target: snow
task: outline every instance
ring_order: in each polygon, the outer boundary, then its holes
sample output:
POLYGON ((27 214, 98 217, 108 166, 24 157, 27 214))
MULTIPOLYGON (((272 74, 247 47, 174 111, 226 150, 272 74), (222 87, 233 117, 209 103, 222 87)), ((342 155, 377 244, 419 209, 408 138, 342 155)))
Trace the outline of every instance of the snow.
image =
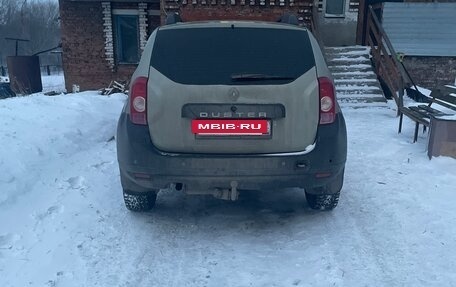
POLYGON ((359 84, 361 85, 337 85, 336 89, 339 91, 347 91, 360 90, 368 92, 371 91, 381 91, 380 87, 374 86, 363 85, 359 84))
MULTIPOLYGON (((451 115, 455 113, 455 111, 446 107, 442 106, 437 103, 434 103, 430 106, 444 113, 451 115)), ((418 103, 414 101, 409 97, 404 97, 404 106, 414 106, 423 105, 423 103, 418 103)), ((420 92, 430 100, 432 100, 430 96, 432 91, 428 89, 418 86, 416 86, 420 92)), ((451 103, 447 103, 447 104, 456 108, 456 106, 451 103)), ((449 119, 451 120, 454 119, 450 116, 445 118, 446 119, 449 119)), ((409 89, 416 90, 414 86, 409 89)), ((448 94, 451 96, 455 96, 456 98, 456 95, 452 94, 448 94)), ((450 87, 452 86, 448 85, 446 86, 450 87)), ((445 119, 444 118, 440 117, 438 117, 443 119, 445 119)))
POLYGON ((413 86, 409 88, 412 90, 416 90, 417 88, 419 92, 424 95, 429 97, 431 93, 431 90, 421 87, 417 86, 413 86))
POLYGON ((114 137, 118 116, 126 99, 125 95, 99 96, 95 91, 50 97, 38 95, 0 100, 0 171, 0 286, 325 286, 452 286, 456 284, 456 249, 455 204, 456 160, 446 157, 428 159, 426 152, 426 134, 421 134, 417 143, 412 144, 414 123, 404 118, 403 133, 397 134, 398 119, 392 105, 356 108, 341 105, 347 122, 349 150, 345 181, 339 206, 332 212, 315 212, 306 207, 303 190, 289 189, 283 191, 242 193, 239 202, 228 202, 201 196, 187 196, 175 191, 166 190, 159 194, 156 210, 141 214, 128 212, 123 206, 114 137))
POLYGON ((325 47, 326 49, 331 50, 340 51, 344 53, 347 52, 347 49, 352 50, 362 51, 364 53, 369 52, 371 48, 367 46, 364 46, 356 45, 354 46, 339 46, 329 47, 325 47))
POLYGON ((363 91, 359 91, 355 90, 356 91, 341 91, 337 96, 338 99, 350 100, 354 103, 359 103, 361 99, 362 100, 369 100, 374 99, 381 98, 383 103, 383 96, 380 94, 371 93, 367 93, 363 91))
MULTIPOLYGON (((371 70, 372 66, 368 64, 350 64, 349 66, 345 66, 346 69, 353 68, 359 68, 361 69, 366 68, 370 68, 371 70)), ((330 66, 327 68, 334 68, 338 66, 336 66, 330 66)))
MULTIPOLYGON (((357 56, 355 55, 364 56, 369 55, 370 49, 370 47, 366 47, 366 48, 349 51, 340 51, 339 50, 338 55, 347 56, 357 56)), ((365 57, 361 57, 364 58, 365 60, 365 57)), ((334 49, 334 47, 331 48, 334 49)))
POLYGON ((350 79, 338 79, 334 80, 335 83, 340 84, 348 84, 353 83, 360 84, 358 83, 365 84, 376 83, 379 81, 375 78, 371 79, 367 78, 355 79, 357 78, 352 78, 350 79))
POLYGON ((360 57, 353 57, 355 58, 349 57, 344 57, 336 58, 332 59, 332 61, 336 61, 353 62, 358 62, 367 61, 370 59, 362 56, 358 56, 360 57))
POLYGON ((52 91, 59 92, 66 92, 65 85, 64 77, 63 72, 62 74, 52 75, 42 75, 41 80, 42 78, 43 92, 48 92, 52 91))
MULTIPOLYGON (((331 74, 334 76, 366 76, 377 75, 372 71, 347 71, 345 72, 337 72, 331 74)), ((351 65, 346 68, 353 67, 353 65, 351 65)), ((364 67, 365 66, 361 67, 364 68, 364 67)))
MULTIPOLYGON (((65 92, 65 84, 63 72, 62 74, 52 75, 43 75, 41 76, 43 89, 43 92, 48 92, 52 91, 59 92, 65 92)), ((7 77, 0 76, 0 83, 9 83, 9 78, 7 77)))
MULTIPOLYGON (((55 91, 56 92, 65 92, 65 85, 63 72, 62 74, 52 75, 43 75, 41 76, 43 89, 43 92, 55 91)), ((0 83, 9 83, 9 78, 7 77, 0 76, 0 83)))

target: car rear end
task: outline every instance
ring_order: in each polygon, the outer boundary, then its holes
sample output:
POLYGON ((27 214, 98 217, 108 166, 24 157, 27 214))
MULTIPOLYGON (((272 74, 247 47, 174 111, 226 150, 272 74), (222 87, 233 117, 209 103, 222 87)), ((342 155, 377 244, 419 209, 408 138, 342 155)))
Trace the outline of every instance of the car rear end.
POLYGON ((335 193, 341 189, 346 155, 346 134, 344 120, 336 101, 333 83, 316 40, 306 29, 290 25, 246 22, 209 22, 207 23, 179 24, 161 27, 151 35, 138 68, 133 76, 129 100, 119 120, 118 133, 118 156, 123 188, 136 193, 162 189, 172 184, 184 188, 191 193, 209 193, 227 199, 236 199, 238 190, 257 190, 287 187, 302 187, 314 192, 335 193))

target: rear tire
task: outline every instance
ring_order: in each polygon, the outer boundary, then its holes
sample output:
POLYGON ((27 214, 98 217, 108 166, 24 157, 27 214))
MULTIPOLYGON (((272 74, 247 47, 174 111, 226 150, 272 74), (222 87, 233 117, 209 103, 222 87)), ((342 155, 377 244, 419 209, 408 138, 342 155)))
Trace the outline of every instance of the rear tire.
POLYGON ((328 211, 334 209, 338 204, 341 190, 343 185, 344 177, 344 168, 331 182, 329 182, 326 186, 314 187, 306 191, 306 197, 309 207, 315 210, 324 210, 328 211))
POLYGON ((326 210, 326 211, 334 209, 337 205, 339 201, 340 192, 338 192, 334 194, 311 194, 306 192, 306 197, 309 207, 315 210, 326 210))
POLYGON ((124 202, 127 209, 134 212, 142 212, 151 210, 155 205, 157 194, 157 193, 153 191, 143 194, 136 194, 128 193, 130 192, 124 190, 123 193, 124 202))

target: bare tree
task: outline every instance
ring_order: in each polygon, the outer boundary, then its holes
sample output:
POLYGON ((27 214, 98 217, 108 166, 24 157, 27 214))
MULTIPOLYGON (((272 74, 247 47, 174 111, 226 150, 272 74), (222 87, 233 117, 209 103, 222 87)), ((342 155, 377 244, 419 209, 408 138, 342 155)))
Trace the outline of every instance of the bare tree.
POLYGON ((15 54, 15 43, 10 41, 6 41, 5 37, 26 39, 30 42, 19 43, 19 53, 22 55, 31 55, 44 50, 57 46, 60 41, 59 11, 58 2, 54 0, 0 0, 0 65, 5 65, 5 57, 15 54))

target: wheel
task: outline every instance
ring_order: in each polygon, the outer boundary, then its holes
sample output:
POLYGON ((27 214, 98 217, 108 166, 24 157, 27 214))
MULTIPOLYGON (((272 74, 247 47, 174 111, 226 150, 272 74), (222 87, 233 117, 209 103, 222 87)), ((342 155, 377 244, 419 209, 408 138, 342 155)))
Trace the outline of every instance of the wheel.
POLYGON ((342 188, 344 179, 344 169, 342 169, 338 175, 329 183, 323 186, 306 189, 306 196, 307 202, 310 208, 317 210, 331 210, 335 208, 338 204, 339 200, 340 192, 342 188))
POLYGON ((330 210, 334 209, 337 205, 339 201, 340 192, 338 192, 334 194, 311 194, 306 192, 306 197, 309 207, 315 210, 330 210))
POLYGON ((157 195, 156 192, 150 192, 143 194, 136 194, 128 193, 130 192, 124 190, 123 193, 124 201, 126 208, 130 210, 131 211, 137 212, 141 212, 150 210, 154 207, 156 200, 157 195))

